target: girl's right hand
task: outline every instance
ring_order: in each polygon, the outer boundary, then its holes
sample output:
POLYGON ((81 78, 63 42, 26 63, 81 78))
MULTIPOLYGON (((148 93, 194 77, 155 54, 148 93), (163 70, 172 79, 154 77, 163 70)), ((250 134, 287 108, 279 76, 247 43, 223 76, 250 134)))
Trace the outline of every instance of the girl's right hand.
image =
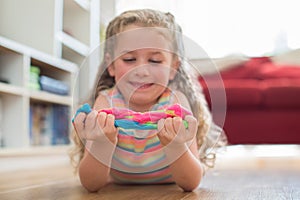
POLYGON ((78 135, 81 139, 84 139, 88 141, 103 142, 107 141, 107 139, 114 145, 118 144, 117 143, 117 137, 118 133, 117 129, 114 125, 115 119, 114 115, 108 114, 107 115, 104 111, 99 113, 95 110, 94 110, 88 114, 86 114, 82 112, 78 114, 74 120, 73 124, 78 135))

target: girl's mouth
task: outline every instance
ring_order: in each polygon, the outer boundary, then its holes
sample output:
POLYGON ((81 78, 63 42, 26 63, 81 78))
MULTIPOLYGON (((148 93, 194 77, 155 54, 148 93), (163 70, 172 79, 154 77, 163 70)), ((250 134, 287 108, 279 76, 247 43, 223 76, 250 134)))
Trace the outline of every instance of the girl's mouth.
POLYGON ((154 84, 152 83, 143 83, 135 82, 131 82, 131 84, 134 88, 139 89, 146 89, 152 86, 154 84))

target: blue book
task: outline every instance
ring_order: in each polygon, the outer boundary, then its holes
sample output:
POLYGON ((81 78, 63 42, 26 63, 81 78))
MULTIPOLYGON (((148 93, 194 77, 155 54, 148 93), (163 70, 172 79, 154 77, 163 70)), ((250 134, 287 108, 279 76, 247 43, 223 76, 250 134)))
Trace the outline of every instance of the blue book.
POLYGON ((69 113, 69 109, 67 106, 59 105, 54 104, 53 107, 52 111, 53 117, 53 122, 52 126, 53 130, 52 141, 52 145, 64 144, 68 144, 70 143, 69 136, 69 126, 70 122, 69 113))
POLYGON ((68 85, 61 81, 51 78, 47 76, 40 76, 39 82, 40 82, 41 89, 44 91, 61 95, 68 95, 69 93, 69 89, 68 85))

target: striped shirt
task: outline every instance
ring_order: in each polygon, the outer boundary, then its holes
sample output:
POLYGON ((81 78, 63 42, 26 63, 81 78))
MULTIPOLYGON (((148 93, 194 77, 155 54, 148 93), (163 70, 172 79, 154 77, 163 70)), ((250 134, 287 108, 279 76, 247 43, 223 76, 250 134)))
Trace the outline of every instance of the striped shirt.
MULTIPOLYGON (((116 183, 133 184, 151 184, 168 183, 172 182, 171 174, 166 157, 163 151, 162 146, 157 135, 156 136, 157 130, 145 130, 123 129, 119 127, 118 130, 118 142, 112 159, 111 170, 111 176, 116 183)), ((102 95, 106 96, 111 107, 124 108, 126 107, 124 98, 116 88, 112 88, 101 92, 102 95)), ((171 91, 167 89, 161 96, 157 104, 153 106, 152 110, 159 110, 164 109, 170 105, 172 95, 171 91)))

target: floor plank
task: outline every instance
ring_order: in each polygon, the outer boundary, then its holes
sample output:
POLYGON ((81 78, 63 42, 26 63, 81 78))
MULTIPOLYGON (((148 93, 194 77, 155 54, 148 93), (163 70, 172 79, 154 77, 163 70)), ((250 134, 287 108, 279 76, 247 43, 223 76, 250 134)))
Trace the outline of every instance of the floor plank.
MULTIPOLYGON (((182 199, 186 200, 207 199, 221 200, 232 199, 300 199, 300 153, 296 151, 293 155, 289 154, 278 156, 253 154, 254 149, 249 147, 241 147, 242 149, 235 147, 231 147, 227 152, 227 154, 221 155, 216 167, 212 170, 208 171, 199 189, 192 192, 183 192, 179 187, 174 184, 162 185, 136 186, 111 184, 103 188, 98 193, 88 193, 81 185, 78 177, 73 175, 73 169, 68 160, 67 154, 54 156, 48 155, 47 158, 36 156, 17 157, 11 158, 0 156, 0 160, 1 164, 5 162, 5 165, 0 166, 0 199, 56 199, 61 200, 70 199, 74 200, 79 199, 122 199, 126 200, 141 199, 156 199, 167 200, 182 199), (243 154, 236 155, 237 151, 244 151, 243 154), (10 164, 15 166, 10 168, 10 164)), ((295 147, 288 146, 285 150, 291 153, 295 147)))

